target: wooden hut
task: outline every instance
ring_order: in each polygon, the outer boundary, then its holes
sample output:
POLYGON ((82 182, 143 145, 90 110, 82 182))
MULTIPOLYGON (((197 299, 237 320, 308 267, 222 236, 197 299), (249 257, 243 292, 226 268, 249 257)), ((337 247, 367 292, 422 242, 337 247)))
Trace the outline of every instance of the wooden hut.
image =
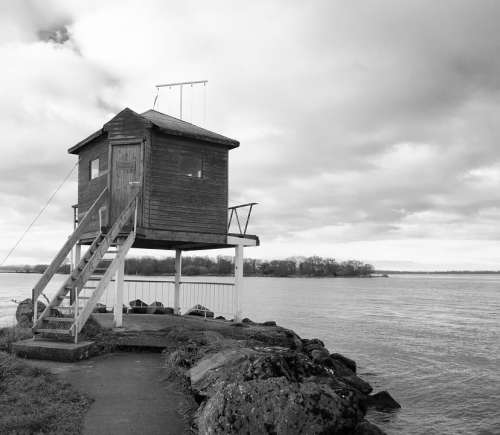
POLYGON ((78 203, 75 207, 75 230, 33 290, 33 300, 36 301, 55 272, 71 250, 75 252, 75 268, 43 313, 38 318, 36 311, 34 329, 38 333, 71 335, 77 341, 78 334, 113 277, 116 278, 115 325, 122 326, 122 316, 124 259, 130 247, 176 250, 176 269, 174 310, 179 313, 179 294, 182 251, 235 247, 235 318, 241 317, 239 298, 243 275, 243 247, 259 245, 258 236, 247 234, 248 221, 253 203, 242 205, 249 207, 246 222, 241 222, 237 214, 240 206, 228 208, 228 155, 230 150, 240 146, 238 141, 153 110, 140 114, 126 108, 91 135, 67 150, 79 157, 78 190, 78 203), (73 308, 73 321, 68 321, 68 328, 52 328, 50 322, 61 323, 60 318, 51 318, 51 310, 60 306, 65 297, 73 308), (229 232, 230 224, 234 214, 237 221, 237 232, 229 232), (82 289, 92 289, 92 295, 82 302, 82 289), (85 254, 81 255, 81 245, 90 245, 85 254), (228 209, 231 214, 228 225, 228 209))

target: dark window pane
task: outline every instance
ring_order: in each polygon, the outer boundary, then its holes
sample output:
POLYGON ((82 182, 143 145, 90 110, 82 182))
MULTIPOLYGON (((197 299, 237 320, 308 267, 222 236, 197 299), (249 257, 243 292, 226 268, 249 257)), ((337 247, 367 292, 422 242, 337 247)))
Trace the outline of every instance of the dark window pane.
POLYGON ((192 155, 182 155, 180 159, 180 169, 181 173, 185 175, 190 177, 201 178, 202 176, 202 161, 201 157, 196 156, 192 155))

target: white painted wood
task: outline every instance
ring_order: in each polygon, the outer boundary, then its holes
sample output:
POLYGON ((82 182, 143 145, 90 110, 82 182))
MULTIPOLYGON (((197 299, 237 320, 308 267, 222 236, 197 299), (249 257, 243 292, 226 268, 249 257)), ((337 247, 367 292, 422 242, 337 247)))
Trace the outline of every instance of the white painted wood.
POLYGON ((227 236, 227 243, 228 245, 239 246, 257 246, 257 242, 256 240, 243 237, 227 236))
POLYGON ((244 245, 238 245, 235 247, 234 270, 234 284, 235 282, 234 291, 234 318, 236 322, 240 322, 242 320, 241 295, 243 290, 244 280, 243 274, 244 254, 244 245))
POLYGON ((74 264, 75 266, 79 264, 81 259, 81 245, 77 243, 74 248, 74 264))
POLYGON ((117 271, 115 277, 115 294, 114 317, 114 325, 117 329, 123 327, 123 295, 124 283, 125 261, 125 255, 122 255, 123 253, 122 243, 120 242, 117 247, 117 255, 120 259, 117 267, 117 271))
POLYGON ((79 315, 76 326, 78 332, 80 332, 96 304, 99 301, 110 282, 113 276, 117 271, 120 260, 123 261, 127 253, 133 244, 135 239, 135 233, 131 232, 120 248, 120 252, 111 263, 96 287, 96 289, 79 315))
POLYGON ((182 258, 182 252, 180 249, 176 249, 175 266, 175 271, 174 304, 174 313, 178 315, 180 314, 180 290, 181 280, 182 258))

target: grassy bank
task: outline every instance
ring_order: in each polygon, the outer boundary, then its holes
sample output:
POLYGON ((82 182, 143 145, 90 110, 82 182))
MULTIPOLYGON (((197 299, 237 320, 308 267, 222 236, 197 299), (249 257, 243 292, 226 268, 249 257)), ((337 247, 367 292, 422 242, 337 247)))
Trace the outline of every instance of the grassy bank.
POLYGON ((90 399, 74 390, 69 384, 61 383, 55 376, 44 369, 33 367, 4 351, 10 351, 11 343, 32 336, 31 329, 15 327, 0 328, 0 434, 24 435, 33 434, 79 434, 84 415, 91 403, 90 399))
POLYGON ((0 352, 0 434, 76 434, 80 433, 83 417, 91 402, 87 397, 75 391, 70 385, 59 382, 56 377, 46 370, 30 366, 22 361, 4 352, 0 352))

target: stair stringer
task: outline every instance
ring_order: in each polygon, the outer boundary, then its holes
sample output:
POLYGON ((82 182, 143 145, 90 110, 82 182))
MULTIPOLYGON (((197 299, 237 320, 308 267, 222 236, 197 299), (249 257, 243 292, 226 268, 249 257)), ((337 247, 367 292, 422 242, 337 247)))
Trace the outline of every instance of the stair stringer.
POLYGON ((91 246, 81 260, 75 271, 71 273, 67 279, 56 293, 50 302, 37 320, 33 327, 35 331, 50 314, 51 310, 57 308, 61 303, 64 297, 74 288, 79 289, 84 285, 104 256, 109 247, 109 245, 101 235, 98 235, 91 246), (91 253, 92 248, 95 248, 95 252, 91 253), (100 243, 97 241, 101 238, 100 243))
POLYGON ((135 233, 133 230, 128 236, 123 244, 121 244, 118 254, 113 260, 107 269, 93 293, 83 309, 77 317, 75 322, 71 327, 72 331, 72 335, 77 335, 81 330, 87 321, 95 306, 101 298, 116 272, 121 262, 124 261, 125 257, 135 240, 135 233))
MULTIPOLYGON (((39 317, 33 326, 33 331, 40 327, 45 318, 49 315, 52 309, 60 305, 65 295, 71 290, 77 287, 78 293, 93 273, 109 248, 131 216, 134 209, 133 205, 136 204, 137 193, 115 222, 109 232, 104 236, 101 232, 94 240, 91 246, 81 260, 77 267, 63 284, 39 317), (92 248, 96 248, 94 252, 92 254, 92 248)), ((79 309, 75 303, 75 310, 79 309)))

